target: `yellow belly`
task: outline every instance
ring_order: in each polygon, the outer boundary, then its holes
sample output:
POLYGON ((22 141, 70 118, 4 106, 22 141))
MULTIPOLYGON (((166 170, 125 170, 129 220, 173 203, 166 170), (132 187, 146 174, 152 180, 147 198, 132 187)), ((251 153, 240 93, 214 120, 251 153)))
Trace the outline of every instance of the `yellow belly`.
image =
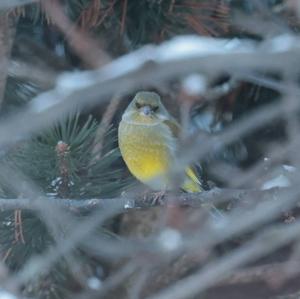
POLYGON ((147 184, 154 189, 165 189, 167 184, 167 175, 172 157, 171 147, 166 144, 168 139, 163 135, 169 132, 163 132, 153 126, 148 126, 132 125, 121 122, 119 129, 119 146, 124 160, 131 173, 139 180, 147 184))
MULTIPOLYGON (((123 158, 129 170, 136 178, 155 190, 161 190, 168 189, 170 185, 168 176, 168 172, 175 156, 175 150, 176 144, 171 132, 169 129, 162 126, 148 126, 129 124, 123 121, 119 124, 119 147, 123 158)), ((191 168, 187 168, 185 172, 185 178, 181 188, 187 192, 201 192, 201 185, 195 173, 191 168)))

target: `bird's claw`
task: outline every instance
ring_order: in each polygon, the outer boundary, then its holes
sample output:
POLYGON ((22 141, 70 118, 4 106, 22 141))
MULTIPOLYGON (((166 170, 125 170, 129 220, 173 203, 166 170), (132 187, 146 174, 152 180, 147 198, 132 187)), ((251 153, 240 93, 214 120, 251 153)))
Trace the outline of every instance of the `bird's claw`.
POLYGON ((163 199, 166 193, 166 191, 158 191, 153 194, 153 198, 151 202, 151 205, 154 206, 159 205, 163 205, 164 203, 163 199))

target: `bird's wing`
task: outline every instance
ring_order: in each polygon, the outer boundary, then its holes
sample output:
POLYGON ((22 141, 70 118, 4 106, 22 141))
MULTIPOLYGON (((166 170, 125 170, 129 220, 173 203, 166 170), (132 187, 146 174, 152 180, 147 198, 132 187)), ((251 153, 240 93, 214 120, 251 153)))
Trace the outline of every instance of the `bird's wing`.
MULTIPOLYGON (((200 164, 194 164, 194 165, 187 167, 185 171, 186 175, 183 183, 181 187, 182 190, 188 193, 195 193, 200 192, 204 190, 208 190, 209 188, 207 182, 203 178, 203 173, 200 164)), ((174 118, 169 120, 165 120, 164 123, 168 126, 172 133, 174 138, 178 138, 181 131, 181 127, 174 118)), ((221 211, 212 204, 205 205, 208 209, 210 213, 215 219, 220 220, 220 218, 225 218, 221 211)))
POLYGON ((171 132, 173 136, 173 137, 177 139, 179 136, 181 131, 181 127, 180 126, 176 120, 172 118, 171 118, 167 120, 164 120, 163 123, 167 125, 171 132))
MULTIPOLYGON (((185 173, 186 173, 186 177, 183 184, 182 189, 187 192, 200 192, 203 190, 201 181, 200 176, 201 178, 200 174, 197 169, 197 168, 196 164, 195 166, 191 166, 186 168, 185 173)), ((171 118, 172 119, 166 120, 164 121, 164 125, 165 123, 169 128, 174 138, 178 139, 179 136, 181 131, 181 127, 180 126, 176 120, 171 118)))

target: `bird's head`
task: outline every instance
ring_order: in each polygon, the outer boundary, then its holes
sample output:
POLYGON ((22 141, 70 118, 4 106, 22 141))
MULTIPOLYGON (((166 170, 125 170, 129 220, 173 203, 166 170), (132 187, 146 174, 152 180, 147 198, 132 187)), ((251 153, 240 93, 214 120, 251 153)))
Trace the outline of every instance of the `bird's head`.
POLYGON ((136 94, 134 98, 125 111, 122 119, 128 122, 139 124, 144 124, 153 125, 165 120, 169 118, 169 114, 163 104, 162 104, 160 96, 154 92, 141 91, 136 94))

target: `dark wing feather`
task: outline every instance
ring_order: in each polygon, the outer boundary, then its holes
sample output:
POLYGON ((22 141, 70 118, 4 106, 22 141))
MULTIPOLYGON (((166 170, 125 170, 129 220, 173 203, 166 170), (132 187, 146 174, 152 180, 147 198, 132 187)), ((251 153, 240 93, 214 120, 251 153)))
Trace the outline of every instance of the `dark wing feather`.
MULTIPOLYGON (((207 184, 204 183, 202 177, 202 173, 203 173, 200 165, 196 164, 192 166, 187 168, 186 171, 186 176, 187 176, 190 183, 187 180, 186 184, 187 188, 183 187, 183 190, 190 193, 192 188, 196 193, 196 189, 197 191, 198 192, 204 189, 206 189, 207 184), (191 190, 184 190, 186 189, 190 189, 191 190)), ((175 138, 178 138, 181 132, 181 128, 180 126, 175 119, 171 119, 169 120, 165 120, 164 123, 168 126, 172 133, 175 138)))

